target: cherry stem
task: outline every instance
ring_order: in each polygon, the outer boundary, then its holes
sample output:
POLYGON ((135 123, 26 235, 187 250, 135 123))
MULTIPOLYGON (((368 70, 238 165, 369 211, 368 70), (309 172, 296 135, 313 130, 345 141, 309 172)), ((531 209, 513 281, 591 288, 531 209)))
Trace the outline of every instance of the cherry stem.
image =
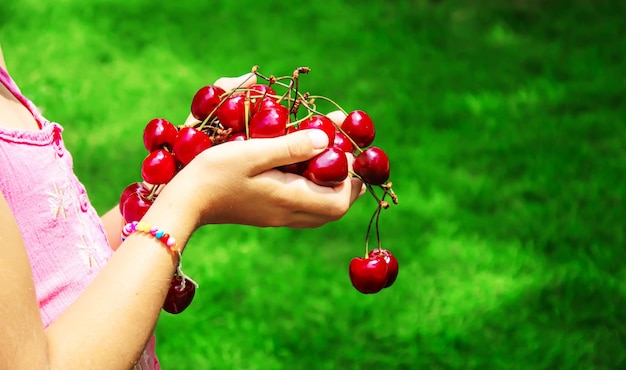
POLYGON ((287 127, 296 126, 298 125, 307 119, 313 116, 315 114, 312 112, 308 112, 307 115, 295 121, 288 123, 287 127))
POLYGON ((390 182, 388 182, 380 186, 383 190, 384 190, 385 194, 389 194, 392 199, 393 203, 397 205, 399 201, 397 196, 393 190, 392 187, 392 183, 390 182))
MULTIPOLYGON (((275 76, 266 76, 262 74, 258 71, 258 66, 254 66, 252 72, 256 76, 270 83, 270 84, 274 84, 279 85, 286 88, 289 88, 289 85, 281 81, 288 80, 292 81, 294 79, 294 75, 290 76, 284 76, 276 78, 275 76)), ((310 68, 306 67, 298 67, 294 72, 295 75, 299 75, 301 73, 305 74, 310 72, 310 68)))
MULTIPOLYGON (((334 125, 336 129, 344 135, 357 151, 358 153, 362 153, 364 150, 361 148, 359 146, 341 127, 340 125, 335 122, 331 120, 331 121, 334 125)), ((311 112, 318 115, 326 116, 327 115, 322 113, 318 111, 317 111, 315 107, 306 102, 304 102, 304 106, 311 112)), ((341 111, 345 113, 342 108, 341 111)))
POLYGON ((333 100, 327 97, 318 95, 308 97, 311 99, 320 99, 326 101, 330 103, 334 106, 344 114, 347 115, 347 112, 337 103, 333 100))
POLYGON ((365 258, 369 257, 368 256, 369 250, 369 236, 371 232, 371 228, 373 223, 375 223, 375 229, 377 241, 377 247, 380 251, 382 249, 379 223, 381 211, 389 207, 389 203, 384 200, 385 196, 389 193, 385 192, 381 198, 379 199, 373 190, 370 184, 366 184, 366 185, 370 191, 378 201, 378 205, 368 224, 365 241, 365 258))
POLYGON ((240 90, 245 83, 247 83, 250 78, 248 78, 241 82, 239 85, 220 96, 220 102, 209 114, 202 122, 198 128, 198 130, 202 130, 209 121, 213 122, 216 118, 214 116, 218 108, 230 97, 236 92, 240 90))
MULTIPOLYGON (((293 72, 291 83, 290 85, 291 87, 289 91, 289 96, 291 99, 291 94, 294 93, 296 97, 299 96, 299 70, 297 69, 293 72)), ((294 98, 294 99, 290 108, 289 109, 290 114, 292 114, 295 121, 297 118, 297 110, 300 104, 298 103, 299 99, 294 98)))
POLYGON ((152 185, 151 190, 150 188, 150 193, 148 194, 147 199, 151 201, 155 198, 158 190, 160 186, 161 185, 152 185))
POLYGON ((381 249, 381 241, 379 223, 381 211, 381 209, 379 206, 378 211, 376 214, 375 226, 375 230, 377 239, 377 246, 380 251, 381 249))
MULTIPOLYGON (((367 189, 377 202, 380 207, 385 209, 389 208, 390 204, 388 202, 384 201, 384 196, 388 193, 384 193, 382 198, 379 197, 374 190, 372 185, 368 183, 364 182, 365 185, 367 189)), ((362 180, 363 181, 361 177, 357 174, 353 172, 349 172, 354 176, 362 180)))
POLYGON ((375 225, 375 230, 377 241, 377 247, 380 251, 382 248, 381 241, 379 224, 380 216, 383 206, 379 204, 373 214, 369 221, 366 233, 365 244, 365 258, 367 258, 369 253, 369 237, 371 233, 371 229, 373 224, 375 225))
POLYGON ((379 213, 381 208, 377 207, 369 222, 368 221, 368 226, 366 231, 365 244, 365 258, 369 257, 368 256, 369 250, 369 237, 371 232, 371 228, 377 213, 379 213))
POLYGON ((293 100, 290 95, 291 93, 293 81, 293 76, 285 76, 277 78, 275 76, 271 76, 267 77, 258 72, 258 66, 257 69, 253 69, 253 73, 258 77, 268 82, 268 85, 277 85, 287 89, 286 93, 277 98, 279 103, 286 98, 290 102, 293 100), (289 80, 290 82, 288 85, 281 80, 289 80))
POLYGON ((273 76, 266 77, 258 71, 258 66, 255 66, 252 71, 258 77, 265 80, 270 84, 274 84, 282 87, 288 90, 278 99, 279 103, 283 100, 287 100, 290 104, 289 111, 296 121, 297 119, 297 112, 300 104, 308 99, 308 93, 303 94, 299 92, 299 74, 306 74, 310 72, 310 67, 300 67, 296 68, 291 76, 284 76, 277 78, 273 76), (289 80, 288 84, 281 81, 283 80, 289 80))
POLYGON ((250 138, 249 119, 250 121, 250 91, 246 91, 246 96, 244 100, 244 111, 245 129, 246 139, 249 140, 250 138))

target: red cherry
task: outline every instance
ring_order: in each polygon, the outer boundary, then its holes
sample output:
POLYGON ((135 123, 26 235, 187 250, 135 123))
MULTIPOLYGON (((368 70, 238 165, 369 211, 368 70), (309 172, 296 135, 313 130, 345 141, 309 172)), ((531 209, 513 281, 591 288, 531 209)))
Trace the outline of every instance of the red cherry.
POLYGON ((341 126, 342 130, 361 148, 364 148, 370 145, 373 141, 375 137, 375 128, 372 120, 364 111, 356 110, 349 113, 344 120, 341 126))
POLYGON ((232 129, 233 133, 245 131, 245 96, 241 95, 228 97, 217 109, 217 116, 223 126, 232 129))
POLYGON ((118 206, 121 214, 123 211, 123 205, 132 193, 137 193, 146 197, 150 194, 150 189, 147 188, 143 182, 135 182, 130 184, 125 188, 121 194, 118 206))
POLYGON ((346 136, 341 132, 336 130, 333 142, 333 146, 343 151, 348 153, 352 153, 354 149, 353 145, 346 136))
POLYGON ((250 138, 271 138, 285 135, 289 114, 288 109, 282 105, 278 105, 273 108, 264 109, 253 115, 249 123, 250 138))
POLYGON ((143 180, 151 184, 158 185, 168 183, 174 176, 177 172, 177 165, 176 161, 171 153, 163 149, 158 149, 148 154, 142 163, 141 174, 143 180))
POLYGON ((297 175, 302 175, 306 169, 308 165, 308 161, 303 161, 305 162, 300 162, 282 166, 278 167, 277 169, 283 172, 290 173, 299 174, 297 175))
POLYGON ((140 221, 153 203, 153 200, 151 200, 146 196, 140 193, 133 193, 128 196, 122 207, 122 214, 126 222, 140 221))
POLYGON ((244 132, 239 132, 233 134, 228 137, 227 141, 243 141, 247 140, 246 133, 244 132))
POLYGON ((389 179, 390 171, 390 165, 389 160, 385 152, 381 149, 377 147, 371 147, 366 149, 356 156, 353 166, 354 172, 361 177, 364 182, 374 185, 380 185, 385 183, 389 179))
POLYGON ((177 135, 177 128, 169 121, 162 118, 156 118, 149 121, 144 130, 143 135, 144 147, 150 152, 163 148, 165 146, 172 147, 177 135))
POLYGON ((306 170, 304 171, 303 176, 319 185, 332 187, 337 185, 346 179, 348 175, 348 162, 344 152, 334 147, 329 147, 308 161, 306 170))
POLYGON ((320 129, 325 132, 329 139, 329 143, 333 143, 335 139, 335 135, 336 129, 335 125, 328 117, 321 115, 314 115, 309 117, 308 117, 301 122, 298 127, 298 130, 311 129, 320 129))
POLYGON ((383 289, 387 282, 387 273, 388 267, 383 256, 375 256, 367 258, 357 257, 352 259, 349 265, 349 275, 353 286, 360 292, 366 294, 376 293, 383 289))
POLYGON ((387 273, 387 280, 386 284, 384 288, 390 287, 394 283, 396 279, 398 274, 399 268, 398 262, 396 258, 389 250, 376 248, 370 251, 368 255, 370 258, 374 256, 382 256, 387 264, 388 268, 387 273))
POLYGON ((209 85, 203 87, 197 91, 192 100, 191 107, 191 113, 197 120, 204 121, 209 116, 220 103, 221 95, 225 93, 223 89, 214 85, 209 85))
POLYGON ((163 305, 163 310, 172 314, 178 314, 185 310, 191 303, 195 295, 197 285, 190 279, 183 275, 175 275, 172 279, 166 298, 163 305))
POLYGON ((261 99, 256 98, 256 100, 252 102, 251 111, 251 115, 253 115, 265 109, 274 108, 278 106, 285 107, 279 103, 277 99, 274 98, 269 96, 266 96, 261 99))
POLYGON ((255 99, 255 98, 264 97, 270 97, 276 94, 274 90, 274 89, 267 85, 261 84, 254 84, 250 86, 250 98, 255 99))
POLYGON ((211 147, 212 143, 210 138, 207 134, 192 127, 183 127, 179 132, 173 147, 173 152, 175 157, 181 164, 186 165, 201 152, 211 147))

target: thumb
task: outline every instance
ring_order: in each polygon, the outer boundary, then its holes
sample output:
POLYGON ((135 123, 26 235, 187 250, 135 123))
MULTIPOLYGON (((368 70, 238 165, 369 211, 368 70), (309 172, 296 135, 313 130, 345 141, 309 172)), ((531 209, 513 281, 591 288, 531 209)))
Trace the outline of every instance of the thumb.
POLYGON ((246 158, 249 158, 249 162, 252 171, 256 174, 276 167, 304 161, 309 159, 322 152, 329 144, 328 136, 321 130, 317 129, 309 129, 299 131, 275 138, 263 139, 252 139, 247 142, 251 145, 246 145, 246 158))

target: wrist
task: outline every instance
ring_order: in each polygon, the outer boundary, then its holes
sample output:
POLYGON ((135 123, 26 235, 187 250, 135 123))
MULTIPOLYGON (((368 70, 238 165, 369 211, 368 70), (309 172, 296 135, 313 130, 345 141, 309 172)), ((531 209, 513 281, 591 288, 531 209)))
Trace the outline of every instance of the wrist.
POLYGON ((193 207, 186 206, 188 203, 184 202, 182 198, 175 193, 169 191, 167 186, 156 199, 154 203, 148 210, 141 220, 141 221, 152 225, 156 225, 163 230, 166 230, 168 234, 175 238, 178 246, 182 252, 187 242, 199 224, 199 217, 192 211, 193 207))

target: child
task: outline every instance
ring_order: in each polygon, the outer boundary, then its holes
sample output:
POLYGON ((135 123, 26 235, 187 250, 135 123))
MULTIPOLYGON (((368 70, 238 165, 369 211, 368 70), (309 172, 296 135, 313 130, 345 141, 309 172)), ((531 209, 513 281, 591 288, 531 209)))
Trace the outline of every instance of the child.
MULTIPOLYGON (((134 231, 122 243, 120 233, 124 223, 117 206, 100 218, 90 203, 84 187, 73 173, 71 156, 64 146, 62 138, 63 127, 44 118, 32 103, 23 96, 9 74, 0 48, 0 279, 3 283, 0 295, 0 362, 2 368, 19 369, 60 368, 64 369, 125 368, 159 369, 155 353, 153 331, 180 256, 176 249, 183 250, 195 229, 207 224, 234 223, 265 227, 283 226, 297 228, 316 227, 341 218, 363 191, 363 183, 350 177, 334 188, 320 187, 299 176, 278 171, 272 168, 305 160, 322 151, 329 144, 326 135, 318 130, 308 130, 276 138, 233 142, 217 145, 201 153, 166 185, 142 220, 171 235, 169 246, 146 231, 134 231)), ((253 75, 239 77, 219 79, 216 83, 227 90, 246 80, 253 84, 253 75)))

